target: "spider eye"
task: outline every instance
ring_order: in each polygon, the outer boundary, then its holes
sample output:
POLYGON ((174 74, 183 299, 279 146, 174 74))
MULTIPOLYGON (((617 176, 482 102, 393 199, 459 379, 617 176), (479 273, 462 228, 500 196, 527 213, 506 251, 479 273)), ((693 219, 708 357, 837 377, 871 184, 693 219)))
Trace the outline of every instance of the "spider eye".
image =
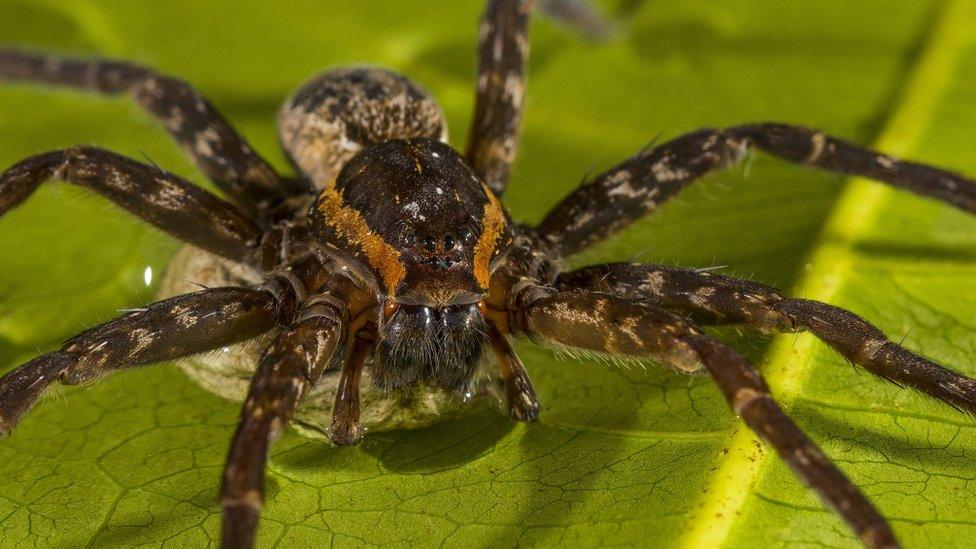
POLYGON ((428 235, 423 237, 421 242, 424 249, 429 252, 436 252, 437 244, 434 237, 428 235))
POLYGON ((446 235, 443 240, 445 251, 449 251, 454 249, 456 243, 454 237, 450 235, 446 235))

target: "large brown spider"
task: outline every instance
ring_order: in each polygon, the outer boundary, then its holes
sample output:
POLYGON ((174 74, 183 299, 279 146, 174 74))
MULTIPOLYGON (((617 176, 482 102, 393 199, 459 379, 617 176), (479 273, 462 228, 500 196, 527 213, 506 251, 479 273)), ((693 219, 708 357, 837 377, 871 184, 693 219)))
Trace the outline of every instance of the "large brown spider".
POLYGON ((294 416, 303 396, 314 390, 335 393, 329 436, 336 445, 357 444, 361 429, 360 396, 378 404, 422 407, 424 399, 466 392, 503 379, 512 418, 534 421, 541 410, 526 371, 508 342, 514 336, 615 357, 657 360, 682 373, 710 373, 736 412, 873 548, 898 545, 890 527, 873 506, 776 405, 759 373, 733 350, 703 332, 698 324, 739 324, 771 333, 808 329, 852 362, 886 380, 917 389, 967 413, 976 414, 976 382, 907 351, 854 314, 823 303, 785 297, 766 286, 701 271, 642 264, 605 264, 564 273, 561 261, 629 225, 707 173, 737 164, 754 148, 800 164, 866 176, 976 212, 976 182, 945 170, 898 160, 808 129, 776 123, 701 130, 644 151, 579 186, 534 227, 511 222, 500 201, 515 154, 524 88, 530 1, 489 0, 479 35, 479 73, 474 121, 464 156, 445 144, 446 128, 440 108, 420 87, 401 75, 381 69, 338 69, 315 78, 286 101, 279 122, 280 138, 300 177, 281 177, 186 83, 125 62, 81 61, 0 49, 0 78, 58 84, 110 94, 127 92, 163 122, 201 169, 227 194, 227 202, 170 173, 96 148, 79 147, 29 157, 0 175, 0 216, 21 203, 45 180, 53 178, 85 186, 194 247, 173 265, 177 275, 211 287, 160 301, 79 334, 54 352, 38 357, 0 379, 0 433, 7 434, 51 383, 79 384, 116 370, 184 357, 246 340, 263 344, 223 475, 223 545, 241 547, 252 545, 262 503, 264 468, 269 444, 294 416), (497 372, 483 364, 488 348, 498 360, 497 372))

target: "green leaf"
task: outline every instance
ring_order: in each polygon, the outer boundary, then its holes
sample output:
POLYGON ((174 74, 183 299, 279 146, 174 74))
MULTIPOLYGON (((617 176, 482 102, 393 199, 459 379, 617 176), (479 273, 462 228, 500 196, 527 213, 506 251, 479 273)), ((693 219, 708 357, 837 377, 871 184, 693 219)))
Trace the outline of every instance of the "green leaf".
MULTIPOLYGON (((516 426, 491 407, 420 430, 371 434, 359 448, 337 449, 290 434, 273 448, 260 545, 380 544, 646 544, 666 546, 785 544, 857 546, 850 531, 733 417, 709 379, 557 359, 548 351, 525 343, 520 348, 545 407, 541 422, 516 426)), ((697 128, 769 119, 805 124, 898 154, 976 174, 972 129, 976 124, 976 1, 824 0, 812 8, 808 0, 704 0, 697 2, 646 2, 611 43, 592 45, 537 17, 523 146, 507 202, 517 218, 536 220, 589 171, 612 165, 650 141, 697 128)), ((726 265, 728 271, 855 310, 912 349, 976 376, 976 219, 937 203, 760 157, 747 169, 713 176, 626 233, 575 260, 574 264, 631 258, 690 266, 726 265)), ((308 76, 336 63, 369 62, 403 70, 433 91, 449 114, 454 144, 461 146, 472 105, 477 2, 172 1, 161 7, 119 0, 8 0, 0 4, 1 41, 68 53, 113 55, 145 62, 195 82, 277 166, 285 166, 275 143, 274 114, 281 99, 308 76)), ((43 401, 0 446, 0 546, 198 545, 215 542, 219 530, 219 473, 240 406, 205 393, 169 364, 131 372, 43 401)), ((976 538, 976 431, 973 419, 856 371, 811 337, 724 334, 768 373, 773 390, 798 422, 874 500, 907 545, 956 546, 976 538)), ((146 302, 177 243, 84 192, 51 184, 0 221, 0 370, 5 371, 123 308, 146 302)), ((0 166, 44 150, 90 142, 158 164, 209 187, 158 126, 130 102, 32 86, 0 85, 0 166)))

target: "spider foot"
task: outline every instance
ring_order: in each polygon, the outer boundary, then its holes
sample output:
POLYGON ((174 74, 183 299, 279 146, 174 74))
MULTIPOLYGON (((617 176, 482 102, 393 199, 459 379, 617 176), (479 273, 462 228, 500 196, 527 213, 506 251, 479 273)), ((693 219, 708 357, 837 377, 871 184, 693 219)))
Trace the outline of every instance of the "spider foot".
POLYGON ((513 403, 509 402, 509 413, 511 418, 517 421, 530 422, 538 421, 541 410, 540 404, 536 401, 529 403, 523 403, 519 402, 513 403))
POLYGON ((358 417, 351 417, 347 414, 336 414, 333 418, 330 430, 330 442, 335 445, 340 446, 352 446, 356 445, 361 441, 363 433, 359 422, 358 417))
POLYGON ((502 378, 505 382, 509 415, 513 420, 530 422, 538 420, 541 407, 528 374, 523 364, 506 338, 492 323, 489 327, 489 335, 492 343, 492 347, 501 368, 502 378))
POLYGON ((870 527, 859 533, 859 537, 866 547, 884 549, 896 549, 901 547, 890 527, 885 523, 881 523, 870 527))
POLYGON ((59 379, 74 363, 73 359, 62 353, 56 352, 39 357, 8 373, 0 379, 0 437, 8 436, 18 422, 28 411, 50 384, 59 379))
POLYGON ((225 499, 222 503, 222 526, 221 547, 231 549, 253 547, 255 534, 257 529, 262 504, 260 495, 256 493, 249 493, 245 499, 225 499))
POLYGON ((338 390, 336 394, 330 431, 330 441, 336 446, 353 446, 360 442, 363 434, 360 423, 360 393, 359 389, 363 365, 372 347, 372 343, 369 339, 357 337, 349 354, 344 362, 338 390))
POLYGON ((524 369, 517 372, 513 372, 515 375, 507 382, 507 399, 510 417, 517 421, 533 422, 538 420, 541 411, 541 407, 533 387, 524 369))

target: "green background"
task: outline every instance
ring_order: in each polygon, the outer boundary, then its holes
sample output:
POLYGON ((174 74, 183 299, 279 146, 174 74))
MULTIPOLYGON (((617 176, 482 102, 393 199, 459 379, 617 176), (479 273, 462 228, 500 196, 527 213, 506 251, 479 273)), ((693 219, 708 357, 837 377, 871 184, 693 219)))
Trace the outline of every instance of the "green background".
MULTIPOLYGON (((850 531, 732 416, 709 379, 688 379, 653 367, 628 369, 555 358, 551 352, 524 343, 520 348, 545 408, 539 424, 516 426, 492 408, 418 431, 372 434, 359 448, 337 449, 290 434, 274 447, 259 543, 289 547, 325 543, 414 545, 609 544, 854 546, 850 531)), ((536 17, 523 144, 506 201, 517 219, 536 220, 587 173, 614 164, 648 143, 707 125, 776 120, 807 124, 861 143, 895 143, 905 155, 976 174, 976 22, 974 1, 842 0, 647 0, 608 44, 589 44, 547 20, 536 17), (913 78, 932 52, 948 60, 913 78)), ((845 194, 842 177, 793 167, 760 155, 746 168, 711 177, 630 230, 573 262, 632 259, 701 267, 711 266, 850 308, 879 325, 896 341, 976 376, 976 220, 947 207, 859 182, 845 194), (869 217, 848 218, 844 212, 868 207, 869 217)), ((33 45, 46 50, 130 58, 193 81, 277 166, 285 167, 275 140, 274 116, 281 99, 310 75, 332 65, 370 62, 398 69, 429 87, 447 112, 455 145, 461 146, 471 112, 478 2, 386 1, 358 2, 248 1, 1 0, 0 42, 33 45)), ((200 545, 217 539, 219 474, 239 406, 201 391, 169 365, 121 374, 92 387, 55 390, 0 447, 0 546, 200 545)), ((976 545, 976 420, 860 373, 807 335, 768 339, 732 332, 724 334, 771 375, 771 386, 793 416, 875 502, 908 546, 976 545)), ((158 276, 178 244, 88 193, 51 184, 0 221, 0 371, 6 371, 76 332, 154 296, 143 280, 147 265, 158 276)), ((43 151, 84 142, 152 161, 207 186, 158 125, 129 101, 29 86, 2 85, 0 89, 0 165, 43 151)))

